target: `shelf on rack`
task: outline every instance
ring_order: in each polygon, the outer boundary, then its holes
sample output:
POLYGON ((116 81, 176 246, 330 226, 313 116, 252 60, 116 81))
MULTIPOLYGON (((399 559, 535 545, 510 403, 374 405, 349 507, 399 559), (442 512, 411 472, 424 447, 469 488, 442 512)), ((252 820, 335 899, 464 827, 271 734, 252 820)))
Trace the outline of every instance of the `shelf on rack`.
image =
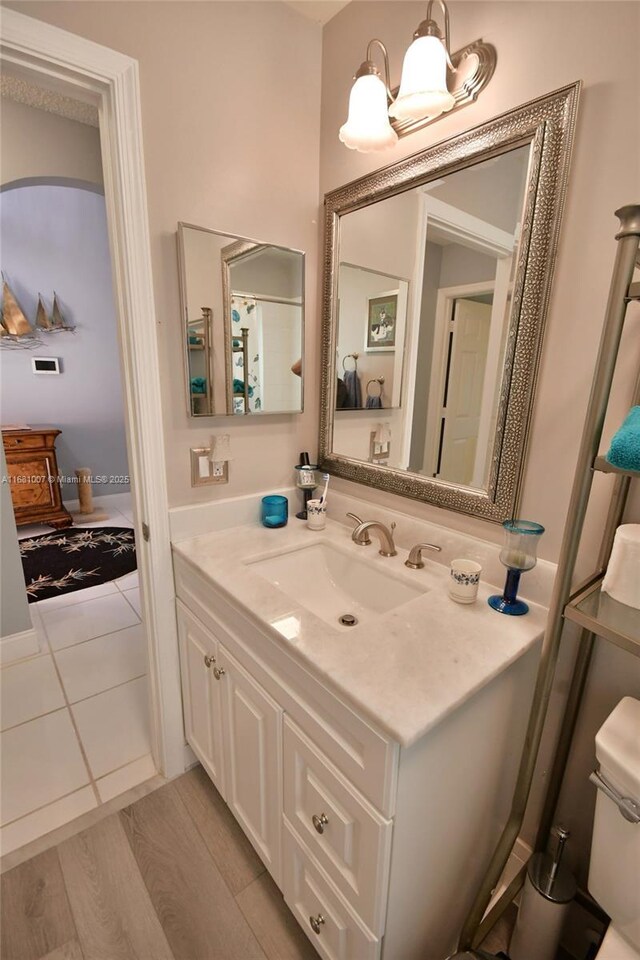
POLYGON ((572 621, 589 630, 596 635, 640 657, 640 610, 618 602, 601 590, 603 577, 599 577, 596 581, 578 593, 566 606, 564 612, 564 618, 572 621))
POLYGON ((609 473, 632 477, 640 477, 640 470, 631 470, 619 468, 608 462, 604 457, 597 456, 593 464, 593 469, 600 472, 609 473))

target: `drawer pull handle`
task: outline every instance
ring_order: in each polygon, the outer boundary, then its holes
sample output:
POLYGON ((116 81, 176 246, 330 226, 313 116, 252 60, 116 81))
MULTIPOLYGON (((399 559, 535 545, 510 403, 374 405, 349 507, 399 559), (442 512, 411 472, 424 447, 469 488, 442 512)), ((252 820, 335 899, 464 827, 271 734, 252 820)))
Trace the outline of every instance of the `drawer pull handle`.
POLYGON ((327 817, 324 812, 319 816, 315 814, 312 817, 312 822, 315 829, 319 834, 324 834, 324 828, 329 822, 327 817))
POLYGON ((206 667, 209 668, 215 663, 215 658, 214 656, 204 655, 204 662, 206 667))
POLYGON ((214 667, 214 676, 216 680, 220 680, 222 676, 224 676, 226 672, 224 668, 220 667, 214 667))
POLYGON ((321 926, 325 924, 325 919, 322 914, 318 914, 316 917, 310 916, 309 919, 310 924, 314 932, 318 935, 321 933, 321 926))

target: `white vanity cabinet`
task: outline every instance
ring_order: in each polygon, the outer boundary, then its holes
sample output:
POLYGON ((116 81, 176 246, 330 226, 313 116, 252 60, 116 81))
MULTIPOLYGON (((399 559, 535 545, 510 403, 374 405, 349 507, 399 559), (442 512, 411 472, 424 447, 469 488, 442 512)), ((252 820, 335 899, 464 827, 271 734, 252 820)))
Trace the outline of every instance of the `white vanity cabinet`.
POLYGON ((221 688, 215 680, 212 667, 216 664, 218 655, 218 644, 212 635, 186 608, 179 606, 178 611, 183 708, 186 739, 211 778, 221 795, 226 796, 224 775, 223 754, 221 688))
POLYGON ((282 710, 222 645, 182 604, 178 603, 178 618, 185 727, 186 738, 277 883, 280 883, 282 763, 281 758, 281 730, 282 710))
POLYGON ((453 951, 463 921, 507 813, 524 733, 537 657, 536 647, 513 659, 506 668, 410 746, 401 746, 335 691, 252 614, 177 552, 174 557, 186 737, 282 891, 284 898, 321 957, 327 960, 440 960, 453 951))

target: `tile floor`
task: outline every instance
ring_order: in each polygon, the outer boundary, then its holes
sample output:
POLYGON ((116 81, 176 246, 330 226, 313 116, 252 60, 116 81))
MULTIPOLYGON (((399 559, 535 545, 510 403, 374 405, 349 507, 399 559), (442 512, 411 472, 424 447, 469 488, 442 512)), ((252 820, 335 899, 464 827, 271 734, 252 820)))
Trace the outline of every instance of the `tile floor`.
MULTIPOLYGON (((1 755, 0 818, 0 847, 4 855, 156 775, 151 755, 147 699, 147 657, 145 631, 141 619, 137 571, 116 580, 29 605, 40 640, 38 656, 3 666, 0 670, 0 739, 1 755)), ((130 506, 122 494, 105 502, 110 519, 90 526, 133 526, 130 506)), ((51 532, 51 528, 31 526, 19 528, 19 538, 51 532)))

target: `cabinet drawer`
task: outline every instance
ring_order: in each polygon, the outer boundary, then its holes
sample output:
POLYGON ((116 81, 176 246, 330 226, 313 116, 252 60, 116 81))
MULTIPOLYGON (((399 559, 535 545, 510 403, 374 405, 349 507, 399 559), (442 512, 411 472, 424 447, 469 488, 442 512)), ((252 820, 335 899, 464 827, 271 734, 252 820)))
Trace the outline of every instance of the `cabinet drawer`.
POLYGON ((36 433, 28 435, 24 433, 18 436, 14 435, 3 434, 3 440, 5 451, 43 449, 47 446, 45 437, 41 434, 36 433))
POLYGON ((376 960, 379 956, 380 942, 359 920, 327 880, 308 854, 304 851, 285 824, 284 835, 284 880, 283 891, 286 902, 319 954, 326 960, 376 960))
POLYGON ((284 812, 289 823, 309 849, 346 899, 370 928, 380 937, 384 931, 385 909, 388 883, 392 822, 383 818, 289 718, 285 716, 284 729, 284 812))

